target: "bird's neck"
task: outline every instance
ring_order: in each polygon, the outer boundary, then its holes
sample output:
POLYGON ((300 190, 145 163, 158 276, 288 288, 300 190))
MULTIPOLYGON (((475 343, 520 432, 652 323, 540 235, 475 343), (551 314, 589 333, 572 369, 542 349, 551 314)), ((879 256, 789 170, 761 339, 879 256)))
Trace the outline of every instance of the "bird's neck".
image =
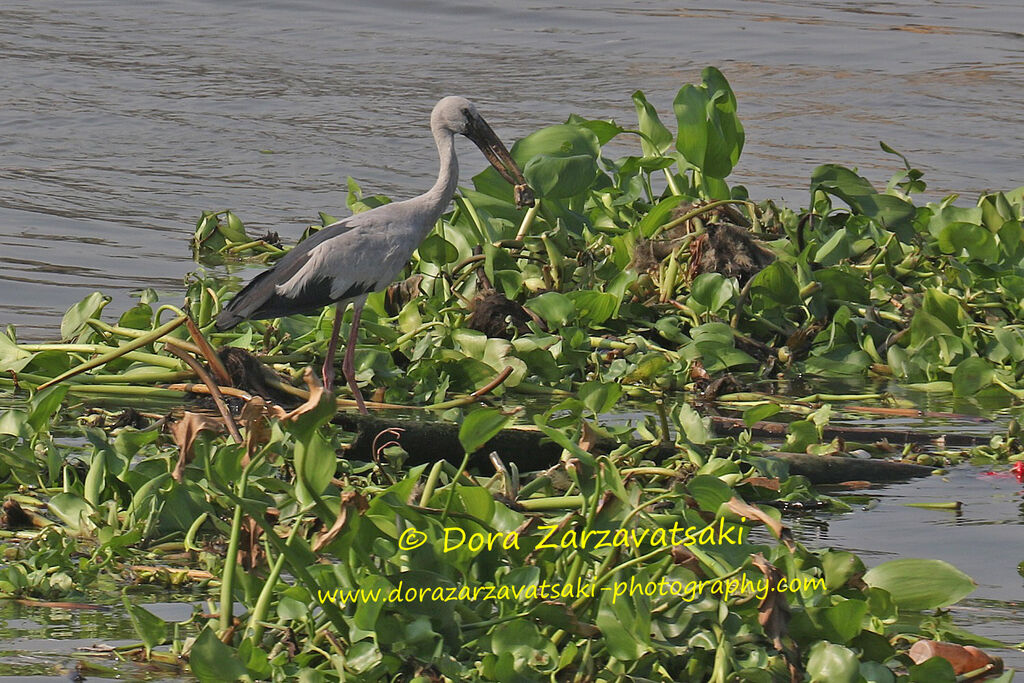
POLYGON ((451 201, 454 195, 458 180, 458 163, 455 153, 454 134, 447 129, 435 128, 433 132, 439 155, 440 168, 437 180, 431 189, 422 196, 423 201, 429 206, 431 219, 429 223, 428 231, 440 217, 451 201))

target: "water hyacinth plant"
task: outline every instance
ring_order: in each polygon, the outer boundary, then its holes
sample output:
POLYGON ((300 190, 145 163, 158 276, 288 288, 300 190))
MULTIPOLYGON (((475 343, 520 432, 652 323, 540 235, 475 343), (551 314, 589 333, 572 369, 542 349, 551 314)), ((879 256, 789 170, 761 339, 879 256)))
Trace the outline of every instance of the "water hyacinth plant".
MULTIPOLYGON (((829 384, 850 377, 895 381, 989 406, 1016 404, 1021 396, 1024 189, 983 195, 970 209, 945 201, 916 205, 923 178, 907 161, 882 192, 853 170, 828 164, 813 172, 808 208, 796 212, 727 184, 745 143, 735 98, 723 74, 711 67, 674 99, 675 133, 643 93, 635 92, 636 126, 576 117, 524 137, 510 149, 539 200, 529 209, 516 208, 511 187, 492 169, 477 175, 421 245, 400 282, 366 301, 356 355, 357 378, 382 422, 344 422, 347 397, 328 394, 305 374, 325 348, 334 313, 246 323, 225 334, 211 323, 240 280, 207 272, 189 277, 183 306, 148 291, 114 323, 102 318, 109 299, 96 292, 69 310, 61 323, 61 343, 25 344, 12 328, 0 334, 0 386, 11 395, 0 420, 0 461, 9 562, 0 570, 0 595, 31 601, 89 600, 101 586, 124 585, 123 605, 141 641, 131 652, 175 671, 184 665, 200 680, 356 680, 954 681, 963 671, 947 658, 913 659, 911 645, 933 641, 1005 648, 958 628, 945 609, 973 591, 974 581, 941 559, 900 559, 870 569, 849 551, 809 548, 788 529, 783 512, 799 505, 849 509, 794 473, 800 456, 887 449, 858 432, 829 432, 833 415, 910 409, 885 392, 825 393, 829 384), (135 603, 130 583, 173 586, 204 605, 186 622, 167 622, 135 603), (611 159, 605 147, 614 139, 635 141, 636 155, 611 159), (774 445, 751 435, 774 417, 783 431, 774 445), (714 405, 734 417, 702 414, 701 405, 714 405), (629 423, 605 417, 629 410, 629 423)), ((273 234, 254 239, 233 211, 203 213, 192 241, 199 262, 228 268, 273 261, 286 251, 273 234)), ((1012 429, 967 454, 992 461, 1021 459, 1020 437, 1012 429)), ((902 454, 931 466, 965 456, 907 445, 902 454)), ((367 196, 350 180, 349 209, 356 213, 389 201, 367 196)))

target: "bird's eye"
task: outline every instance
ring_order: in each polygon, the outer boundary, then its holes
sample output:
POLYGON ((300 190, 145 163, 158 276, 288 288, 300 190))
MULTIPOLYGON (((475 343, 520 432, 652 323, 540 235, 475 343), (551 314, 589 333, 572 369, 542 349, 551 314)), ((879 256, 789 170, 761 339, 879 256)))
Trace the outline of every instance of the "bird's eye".
POLYGON ((469 109, 467 108, 462 108, 462 113, 468 121, 471 117, 471 114, 469 109))

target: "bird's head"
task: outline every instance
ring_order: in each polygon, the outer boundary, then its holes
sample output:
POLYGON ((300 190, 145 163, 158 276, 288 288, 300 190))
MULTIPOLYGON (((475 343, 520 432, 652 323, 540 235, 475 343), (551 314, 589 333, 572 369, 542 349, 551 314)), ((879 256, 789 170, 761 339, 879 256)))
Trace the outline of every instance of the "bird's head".
POLYGON ((491 164, 515 189, 515 200, 518 207, 534 206, 534 196, 521 171, 501 141, 477 110, 476 105, 465 97, 451 96, 442 99, 435 105, 431 117, 431 125, 434 130, 441 129, 464 135, 477 145, 491 164))

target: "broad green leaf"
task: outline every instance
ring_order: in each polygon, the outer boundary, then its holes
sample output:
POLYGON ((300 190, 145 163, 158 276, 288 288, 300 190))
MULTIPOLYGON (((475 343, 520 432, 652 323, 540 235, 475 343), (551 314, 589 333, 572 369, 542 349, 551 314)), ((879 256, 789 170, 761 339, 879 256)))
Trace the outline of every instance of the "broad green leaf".
POLYGON ((782 409, 777 403, 764 403, 750 408, 744 411, 743 416, 744 423, 749 427, 753 426, 756 423, 778 414, 782 409))
POLYGON ((72 493, 60 493, 50 499, 47 505, 48 509, 73 530, 77 530, 85 526, 85 520, 93 513, 93 508, 86 500, 72 493))
POLYGON ((36 432, 43 431, 48 431, 48 426, 53 420, 55 414, 59 408, 68 390, 68 384, 59 384, 47 388, 33 396, 29 403, 28 423, 36 432))
POLYGON ((188 662, 193 674, 203 683, 212 682, 234 681, 250 674, 234 650, 222 642, 216 635, 211 625, 207 625, 196 639, 189 652, 188 662))
POLYGON ((567 198, 581 193, 589 188, 599 173, 597 159, 600 153, 600 145, 596 135, 590 130, 578 125, 562 124, 542 129, 517 142, 509 152, 523 170, 525 176, 539 197, 553 199, 567 198))
POLYGON ((781 306, 796 305, 800 303, 800 288, 790 267, 780 261, 776 261, 755 275, 750 286, 751 297, 757 295, 763 298, 763 304, 768 305, 781 306))
POLYGON ((126 594, 123 598, 123 603, 135 630, 145 646, 148 653, 155 647, 163 643, 167 636, 167 622, 140 605, 133 604, 126 594))
POLYGON ((606 321, 614 314, 619 302, 615 296, 608 293, 590 290, 577 290, 568 293, 568 297, 572 302, 577 310, 581 321, 594 325, 598 325, 606 321))
POLYGON ((825 573, 826 588, 830 591, 834 591, 842 587, 852 578, 863 575, 865 567, 862 561, 855 555, 849 552, 837 550, 830 550, 822 554, 821 559, 822 567, 825 573))
POLYGON ((718 272, 699 274, 692 283, 690 296, 687 302, 695 311, 699 315, 705 313, 716 313, 737 294, 733 279, 727 279, 718 272))
POLYGON ((910 683, 956 683, 958 679, 950 662, 944 658, 936 656, 909 668, 910 678, 910 683))
POLYGON ((584 383, 578 390, 578 397, 590 411, 598 415, 608 413, 616 404, 622 393, 622 389, 619 384, 595 381, 584 383))
POLYGON ((368 631, 372 631, 376 628, 378 618, 388 598, 387 597, 394 587, 391 582, 382 576, 376 575, 371 575, 364 578, 359 584, 359 588, 368 599, 358 600, 352 622, 359 628, 368 631))
POLYGON ((688 484, 687 489, 690 494, 697 502, 700 508, 706 512, 716 513, 721 505, 729 501, 734 495, 732 488, 716 476, 703 474, 694 477, 688 484))
POLYGON ((714 67, 707 67, 702 73, 703 82, 700 86, 686 85, 681 88, 673 104, 678 124, 676 147, 686 160, 707 176, 716 179, 723 179, 730 173, 738 160, 744 144, 744 133, 742 125, 736 115, 736 100, 725 77, 714 67))
POLYGON ((994 368, 987 360, 976 357, 970 357, 960 363, 956 368, 952 376, 953 391, 955 396, 971 396, 986 387, 991 385, 994 375, 994 368))
POLYGON ((812 646, 807 665, 807 672, 812 683, 859 683, 860 679, 859 664, 856 653, 847 648, 824 641, 819 641, 812 646))
POLYGON ((649 157, 662 155, 672 147, 673 135, 661 122, 656 110, 647 100, 643 92, 637 89, 632 96, 638 119, 639 130, 645 136, 640 140, 644 156, 649 157))
POLYGON ((417 249, 420 258, 430 263, 441 265, 453 262, 457 260, 459 256, 458 248, 436 233, 432 233, 421 243, 417 249))
POLYGON ((87 326, 86 321, 93 318, 97 318, 104 307, 111 301, 110 297, 98 292, 93 292, 78 303, 69 308, 61 321, 61 338, 68 341, 74 340, 81 337, 88 336, 88 331, 92 329, 87 326))
POLYGON ((557 328, 563 326, 576 316, 576 308, 571 299, 558 292, 546 292, 531 299, 525 304, 526 308, 540 316, 551 327, 557 328))
POLYGON ((915 208, 911 203, 897 196, 879 194, 867 180, 850 170, 836 164, 826 164, 816 168, 812 175, 811 184, 811 194, 819 190, 838 197, 848 204, 854 212, 870 217, 887 229, 894 230, 902 241, 909 242, 913 234, 910 223, 915 214, 915 208))
POLYGON ((545 154, 533 156, 523 168, 523 174, 539 198, 550 199, 564 199, 583 193, 590 187, 599 171, 596 159, 588 155, 561 156, 545 154))
POLYGON ((459 440, 466 453, 474 453, 494 437, 511 422, 511 417, 494 408, 482 408, 474 411, 465 417, 459 429, 459 440))
POLYGON ((866 584, 888 591, 900 609, 913 610, 928 610, 952 605, 975 590, 977 584, 967 575, 945 561, 933 559, 904 558, 889 561, 868 570, 863 577, 866 584))

